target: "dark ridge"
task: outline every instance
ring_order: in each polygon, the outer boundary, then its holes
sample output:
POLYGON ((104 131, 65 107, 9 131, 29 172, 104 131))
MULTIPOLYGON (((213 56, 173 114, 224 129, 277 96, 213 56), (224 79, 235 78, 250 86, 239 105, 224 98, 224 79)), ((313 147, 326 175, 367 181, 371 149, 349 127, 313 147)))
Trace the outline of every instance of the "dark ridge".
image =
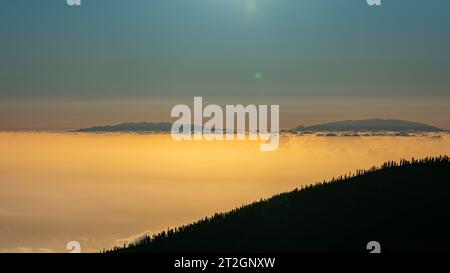
POLYGON ((446 131, 440 128, 425 124, 421 123, 400 120, 390 119, 369 119, 365 120, 353 120, 339 121, 315 125, 305 127, 301 125, 292 130, 295 131, 331 131, 335 132, 340 131, 384 131, 407 132, 442 132, 446 131))
MULTIPOLYGON (((88 132, 96 133, 96 132, 100 133, 105 132, 105 133, 110 132, 171 132, 172 128, 172 123, 164 122, 153 123, 145 122, 141 122, 137 123, 123 123, 116 125, 99 126, 79 129, 72 132, 83 132, 90 133, 88 132)), ((191 131, 198 130, 203 130, 203 126, 191 124, 191 131)))
POLYGON ((448 156, 441 156, 384 163, 380 168, 373 167, 368 170, 359 170, 354 174, 350 174, 274 196, 269 199, 249 204, 225 213, 219 213, 194 223, 159 233, 128 246, 107 251, 128 252, 226 252, 231 253, 256 252, 367 252, 366 246, 369 241, 379 241, 383 252, 448 252, 450 243, 450 162, 448 156))
POLYGON ((162 122, 155 123, 143 122, 137 123, 124 123, 116 125, 100 126, 79 129, 73 132, 171 132, 172 123, 162 122))

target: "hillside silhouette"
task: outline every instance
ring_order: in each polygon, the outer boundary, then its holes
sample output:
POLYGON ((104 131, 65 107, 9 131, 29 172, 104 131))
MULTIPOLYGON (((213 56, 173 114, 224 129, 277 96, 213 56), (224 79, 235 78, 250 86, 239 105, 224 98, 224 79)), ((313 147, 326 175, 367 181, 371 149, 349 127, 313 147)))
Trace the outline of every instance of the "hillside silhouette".
POLYGON ((133 123, 123 123, 115 125, 98 126, 94 127, 84 128, 73 131, 75 132, 170 132, 171 130, 172 124, 167 122, 157 122, 159 123, 143 122, 133 123))
MULTIPOLYGON (((283 131, 304 132, 320 132, 324 131, 333 132, 362 131, 391 132, 445 132, 446 130, 433 126, 421 123, 392 119, 368 119, 364 120, 349 120, 332 122, 307 126, 300 125, 296 128, 283 131)), ((144 133, 149 132, 171 132, 172 123, 166 122, 128 122, 114 125, 96 126, 74 130, 73 132, 87 133, 130 132, 140 132, 144 133)), ((203 130, 203 126, 192 124, 191 130, 203 130)), ((225 131, 227 130, 218 128, 217 131, 225 131)))
MULTIPOLYGON (((129 132, 146 133, 157 132, 166 133, 171 132, 173 123, 163 122, 158 122, 154 123, 150 122, 130 122, 128 123, 123 123, 115 125, 98 126, 86 128, 78 129, 72 132, 83 133, 115 133, 126 132, 131 133, 129 132)), ((191 131, 198 130, 203 130, 203 127, 199 125, 191 124, 191 131)))
POLYGON ((381 245, 382 252, 450 252, 450 162, 447 156, 429 158, 406 160, 398 162, 388 162, 379 167, 374 167, 313 185, 304 187, 244 206, 225 213, 219 213, 194 223, 159 233, 123 248, 117 247, 109 251, 128 252, 228 252, 232 253, 253 252, 368 252, 365 247, 369 241, 378 241, 381 245))
POLYGON ((350 120, 331 122, 327 123, 308 126, 306 127, 301 125, 292 130, 295 131, 330 131, 334 132, 343 131, 384 131, 407 132, 444 132, 445 130, 437 127, 421 123, 414 122, 401 120, 391 119, 367 119, 365 120, 350 120))

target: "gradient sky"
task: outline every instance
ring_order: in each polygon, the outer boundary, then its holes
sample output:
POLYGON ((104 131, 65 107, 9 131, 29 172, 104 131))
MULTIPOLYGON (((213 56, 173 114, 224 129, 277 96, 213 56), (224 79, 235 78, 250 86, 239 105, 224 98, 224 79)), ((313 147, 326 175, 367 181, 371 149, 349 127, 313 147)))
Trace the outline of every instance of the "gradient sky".
POLYGON ((82 7, 68 7, 64 0, 2 0, 0 13, 0 130, 63 130, 106 123, 130 121, 170 120, 170 108, 177 103, 192 104, 193 95, 203 96, 206 103, 230 104, 253 103, 281 104, 281 127, 340 119, 380 117, 420 121, 450 129, 450 1, 434 0, 384 0, 381 7, 371 7, 363 0, 82 0, 82 7))

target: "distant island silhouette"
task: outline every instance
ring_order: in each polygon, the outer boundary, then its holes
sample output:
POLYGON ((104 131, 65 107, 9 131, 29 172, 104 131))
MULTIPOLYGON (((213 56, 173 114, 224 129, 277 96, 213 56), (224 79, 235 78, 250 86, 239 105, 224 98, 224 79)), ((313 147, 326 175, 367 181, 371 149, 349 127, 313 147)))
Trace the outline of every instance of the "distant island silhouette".
MULTIPOLYGON (((369 119, 365 120, 353 120, 339 121, 315 125, 305 127, 301 125, 288 131, 305 132, 309 131, 310 132, 327 131, 331 132, 348 131, 380 131, 403 132, 446 132, 443 129, 429 125, 415 122, 391 119, 369 119)), ((115 125, 98 126, 79 129, 72 132, 171 132, 172 123, 166 122, 129 122, 115 125)))
POLYGON ((135 123, 129 122, 131 123, 123 123, 116 125, 112 125, 100 126, 78 129, 73 132, 170 132, 171 130, 172 124, 167 122, 159 122, 155 123, 149 122, 139 122, 135 123))
POLYGON ((349 120, 332 122, 321 124, 314 125, 310 126, 306 126, 301 125, 292 130, 295 131, 312 131, 310 132, 325 131, 335 132, 344 131, 381 131, 404 132, 442 132, 446 131, 440 128, 425 124, 421 123, 392 119, 367 119, 365 120, 349 120))
POLYGON ((272 253, 295 252, 367 252, 366 246, 369 241, 376 241, 380 243, 382 252, 450 252, 450 162, 447 156, 421 158, 421 160, 402 160, 398 162, 388 162, 377 168, 373 167, 367 170, 359 170, 354 174, 348 174, 331 180, 304 187, 244 206, 225 213, 219 213, 194 223, 168 230, 152 236, 148 236, 133 244, 103 252, 197 252, 224 252, 228 253, 263 252, 272 253))

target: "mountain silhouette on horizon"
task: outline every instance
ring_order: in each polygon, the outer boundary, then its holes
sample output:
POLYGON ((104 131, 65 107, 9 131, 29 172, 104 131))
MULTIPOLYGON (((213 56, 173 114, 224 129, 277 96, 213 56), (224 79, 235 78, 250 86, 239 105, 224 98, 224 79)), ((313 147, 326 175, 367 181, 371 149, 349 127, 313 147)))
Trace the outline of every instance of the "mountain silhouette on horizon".
MULTIPOLYGON (((348 131, 380 131, 403 132, 445 132, 446 130, 433 126, 421 123, 400 120, 392 119, 368 119, 364 120, 351 120, 331 122, 309 126, 305 126, 301 125, 289 131, 305 132, 306 131, 327 131, 331 132, 348 131)), ((128 122, 115 125, 97 126, 79 129, 72 132, 171 132, 172 123, 166 122, 128 122)), ((192 130, 201 128, 201 125, 195 126, 193 125, 192 130)))
MULTIPOLYGON (((95 133, 96 132, 134 132, 171 132, 172 127, 172 123, 166 122, 130 122, 126 123, 123 123, 115 125, 98 126, 86 128, 79 129, 72 132, 84 132, 88 133, 89 132, 95 133)), ((191 130, 194 131, 194 129, 203 130, 203 127, 198 125, 191 125, 191 130)))
POLYGON ((167 122, 155 122, 157 123, 149 122, 138 122, 134 123, 131 122, 127 123, 123 123, 115 125, 99 126, 92 127, 79 129, 73 132, 170 132, 171 130, 172 124, 167 122))
POLYGON ((367 119, 363 120, 349 120, 332 122, 320 124, 309 126, 305 126, 301 125, 292 130, 295 131, 329 131, 333 132, 342 131, 376 131, 411 132, 444 132, 445 130, 437 127, 421 123, 407 121, 395 119, 367 119))
POLYGON ((381 167, 358 171, 354 174, 350 174, 274 196, 224 213, 217 213, 194 223, 168 230, 152 236, 148 236, 133 244, 104 252, 186 253, 287 253, 310 252, 315 253, 338 252, 368 252, 366 245, 373 240, 381 244, 381 252, 449 252, 450 238, 450 164, 448 156, 422 158, 421 160, 402 160, 398 163, 393 161, 384 163, 381 167))

